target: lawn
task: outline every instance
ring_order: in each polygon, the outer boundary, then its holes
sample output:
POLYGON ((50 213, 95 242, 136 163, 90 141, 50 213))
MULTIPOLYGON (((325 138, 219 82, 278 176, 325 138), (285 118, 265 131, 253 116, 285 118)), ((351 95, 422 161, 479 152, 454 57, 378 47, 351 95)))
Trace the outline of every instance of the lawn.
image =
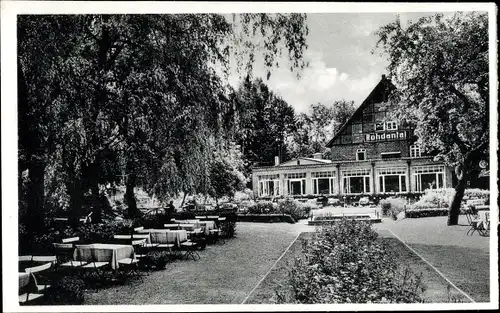
POLYGON ((143 277, 144 283, 134 279, 124 285, 105 288, 94 291, 87 291, 84 304, 98 305, 119 304, 125 305, 144 304, 237 304, 241 303, 298 234, 297 225, 281 224, 279 228, 274 224, 237 223, 236 238, 227 240, 226 244, 219 244, 208 246, 206 250, 200 252, 201 259, 197 261, 187 260, 179 260, 169 264, 165 270, 152 272, 150 276, 143 277))

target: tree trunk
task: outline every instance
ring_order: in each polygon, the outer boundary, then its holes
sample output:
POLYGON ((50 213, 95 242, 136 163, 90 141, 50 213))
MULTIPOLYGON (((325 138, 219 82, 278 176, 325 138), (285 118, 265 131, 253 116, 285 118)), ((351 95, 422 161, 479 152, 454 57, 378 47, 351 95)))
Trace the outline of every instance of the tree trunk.
POLYGON ((184 191, 184 193, 182 201, 180 206, 182 210, 182 208, 185 202, 186 196, 187 198, 188 193, 184 191))
POLYGON ((28 172, 29 176, 29 183, 26 202, 27 202, 27 213, 26 220, 28 232, 31 234, 35 234, 39 233, 43 230, 44 224, 44 181, 45 163, 37 157, 37 159, 30 167, 28 172))
POLYGON ((467 180, 463 175, 460 179, 459 177, 458 180, 457 184, 455 188, 455 194, 451 203, 448 218, 447 224, 448 226, 457 225, 460 213, 460 209, 462 200, 464 195, 467 182, 467 180))
POLYGON ((132 162, 128 160, 127 165, 127 172, 128 174, 126 182, 126 191, 124 197, 124 201, 127 205, 128 207, 127 212, 128 218, 132 218, 136 217, 138 212, 136 199, 135 196, 134 192, 134 188, 136 184, 136 178, 132 168, 132 162))
POLYGON ((75 175, 72 173, 68 183, 67 184, 68 191, 70 198, 69 223, 73 228, 77 228, 79 224, 79 220, 83 215, 82 209, 83 201, 83 193, 82 178, 80 174, 75 175))

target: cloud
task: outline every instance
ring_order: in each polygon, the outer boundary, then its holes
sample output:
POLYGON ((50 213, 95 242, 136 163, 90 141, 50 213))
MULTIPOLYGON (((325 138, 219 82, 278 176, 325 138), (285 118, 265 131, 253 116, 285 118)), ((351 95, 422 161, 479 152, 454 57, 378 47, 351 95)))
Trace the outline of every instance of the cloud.
MULTIPOLYGON (((270 88, 274 92, 294 107, 297 112, 307 112, 311 104, 319 102, 325 104, 330 104, 338 100, 354 100, 357 106, 365 99, 380 79, 382 73, 370 72, 366 75, 357 77, 348 73, 341 72, 335 67, 326 65, 322 53, 309 50, 304 57, 309 61, 309 67, 300 72, 301 78, 297 79, 296 74, 288 69, 284 68, 273 69, 270 79, 266 83, 270 88)), ((254 68, 254 76, 265 77, 265 72, 263 68, 257 65, 254 68)), ((284 60, 280 64, 286 64, 284 60)))

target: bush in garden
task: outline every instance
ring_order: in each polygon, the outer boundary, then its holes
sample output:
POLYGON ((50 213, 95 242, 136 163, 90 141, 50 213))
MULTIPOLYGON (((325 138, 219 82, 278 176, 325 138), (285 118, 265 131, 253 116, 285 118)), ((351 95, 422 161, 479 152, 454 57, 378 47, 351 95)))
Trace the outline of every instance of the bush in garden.
POLYGON ((443 216, 447 216, 450 209, 446 208, 437 208, 425 209, 427 208, 421 209, 413 209, 413 208, 405 211, 405 217, 408 218, 415 218, 430 217, 443 216))
POLYGON ((491 191, 482 189, 475 188, 473 189, 466 189, 464 195, 464 197, 466 197, 470 199, 485 199, 489 202, 490 192, 491 191))
POLYGON ((421 278, 399 263, 396 255, 390 246, 379 240, 377 234, 368 222, 343 219, 334 224, 322 227, 304 247, 304 255, 296 259, 294 265, 291 269, 286 284, 276 290, 277 302, 282 303, 302 303, 306 304, 319 303, 408 303, 421 302, 422 283, 421 278))
POLYGON ((108 242, 112 241, 115 234, 128 234, 132 232, 133 228, 133 220, 123 220, 119 221, 109 221, 105 223, 97 224, 84 224, 78 227, 78 235, 81 241, 91 243, 108 242))
POLYGON ((275 209, 273 202, 269 201, 259 201, 253 206, 249 206, 247 210, 247 213, 252 214, 263 214, 274 213, 275 209))
POLYGON ((379 205, 380 205, 382 210, 382 214, 385 216, 388 216, 390 212, 391 204, 387 199, 383 199, 379 201, 379 205))
POLYGON ((220 226, 222 234, 227 238, 231 238, 234 237, 236 226, 236 222, 234 221, 226 221, 222 223, 221 224, 220 226))
POLYGON ((413 208, 420 209, 435 208, 439 208, 448 207, 455 193, 455 190, 451 188, 446 189, 436 190, 426 190, 424 196, 423 194, 418 201, 413 204, 413 208))
POLYGON ((289 198, 282 201, 278 202, 278 206, 277 211, 279 213, 287 214, 291 216, 296 220, 307 218, 309 217, 309 214, 311 210, 311 206, 304 205, 304 204, 294 199, 289 198))
POLYGON ((48 289, 46 293, 47 297, 46 301, 50 304, 59 305, 78 305, 83 303, 84 299, 85 282, 81 279, 77 277, 73 276, 64 276, 58 280, 48 289))
POLYGON ((144 256, 140 259, 140 264, 148 268, 152 268, 158 270, 164 269, 169 260, 169 256, 167 252, 163 251, 152 251, 150 252, 149 252, 144 256))
POLYGON ((406 202, 406 200, 401 198, 389 198, 381 200, 380 199, 379 205, 381 206, 382 210, 382 214, 386 216, 390 216, 395 220, 397 219, 397 215, 401 212, 405 210, 406 202))

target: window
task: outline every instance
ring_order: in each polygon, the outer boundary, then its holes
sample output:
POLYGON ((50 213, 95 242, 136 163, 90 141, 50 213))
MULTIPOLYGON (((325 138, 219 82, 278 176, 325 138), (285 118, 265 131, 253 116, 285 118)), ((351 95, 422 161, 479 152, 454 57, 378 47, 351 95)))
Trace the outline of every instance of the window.
POLYGON ((413 184, 415 187, 415 191, 421 192, 427 189, 441 189, 445 187, 444 183, 445 181, 445 167, 442 165, 431 165, 427 166, 415 166, 413 174, 413 184))
POLYGON ((372 113, 369 113, 365 112, 363 116, 363 122, 370 123, 372 123, 374 117, 372 113))
POLYGON ((342 178, 343 176, 342 185, 342 189, 344 194, 355 194, 370 193, 370 169, 351 169, 349 170, 342 171, 342 178))
POLYGON ((394 121, 390 121, 386 122, 386 130, 390 131, 393 130, 397 130, 397 123, 394 121))
POLYGON ((378 185, 378 192, 383 193, 398 193, 407 192, 406 176, 406 172, 405 168, 399 168, 385 168, 377 169, 378 185))
POLYGON ((285 175, 286 185, 288 189, 288 194, 291 195, 303 195, 307 192, 305 192, 306 186, 306 173, 288 173, 286 174, 285 175))
POLYGON ((274 174, 272 175, 262 175, 258 176, 258 187, 259 185, 258 192, 259 196, 273 196, 280 195, 280 187, 279 174, 274 174))
POLYGON ((382 122, 376 122, 375 125, 375 131, 384 131, 385 129, 385 124, 382 122))
POLYGON ((421 150, 419 145, 411 145, 410 148, 410 157, 412 158, 421 157, 421 150))
POLYGON ((323 172, 312 172, 313 194, 317 195, 324 194, 333 194, 337 193, 336 186, 336 174, 332 171, 327 171, 323 172))
POLYGON ((389 152, 381 153, 381 158, 384 159, 390 159, 401 158, 401 152, 397 151, 399 152, 389 152))
POLYGON ((356 160, 360 161, 365 160, 366 160, 366 150, 364 149, 357 149, 356 156, 356 160))
POLYGON ((362 124, 353 124, 352 127, 352 132, 353 134, 357 134, 362 133, 362 124))

